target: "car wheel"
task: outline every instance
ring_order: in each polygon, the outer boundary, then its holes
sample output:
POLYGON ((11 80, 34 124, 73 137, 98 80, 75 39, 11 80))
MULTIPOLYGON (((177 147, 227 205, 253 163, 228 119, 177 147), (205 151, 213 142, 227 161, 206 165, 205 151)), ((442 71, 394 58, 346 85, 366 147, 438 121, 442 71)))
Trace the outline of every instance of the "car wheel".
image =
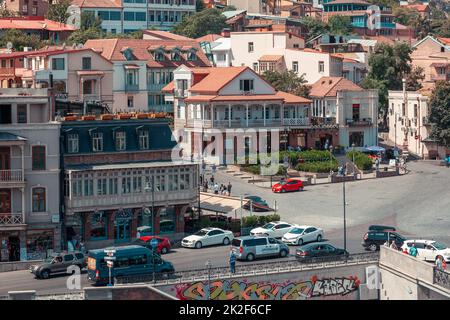
POLYGON ((280 253, 280 257, 286 257, 288 253, 286 250, 281 250, 280 253))
POLYGON ((300 246, 303 245, 303 239, 298 239, 297 244, 298 245, 300 246))
POLYGON ((246 258, 247 261, 253 261, 255 258, 253 254, 251 253, 249 253, 246 258))
POLYGON ((321 234, 320 236, 319 234, 317 237, 317 242, 321 242, 322 238, 321 234))
POLYGON ((281 189, 281 193, 285 193, 287 191, 285 189, 281 189))
POLYGON ((195 248, 198 249, 202 248, 202 244, 199 240, 197 243, 196 241, 195 248))
POLYGON ((42 272, 41 270, 40 277, 42 279, 48 279, 50 277, 50 273, 49 270, 43 270, 42 272))
POLYGON ((377 251, 378 247, 375 243, 371 243, 373 244, 370 244, 368 248, 369 248, 370 251, 377 251))
POLYGON ((227 237, 223 239, 223 244, 225 245, 229 245, 230 243, 229 237, 228 239, 227 237))
POLYGON ((161 250, 162 255, 163 254, 166 254, 168 251, 169 250, 165 247, 164 246, 161 250))

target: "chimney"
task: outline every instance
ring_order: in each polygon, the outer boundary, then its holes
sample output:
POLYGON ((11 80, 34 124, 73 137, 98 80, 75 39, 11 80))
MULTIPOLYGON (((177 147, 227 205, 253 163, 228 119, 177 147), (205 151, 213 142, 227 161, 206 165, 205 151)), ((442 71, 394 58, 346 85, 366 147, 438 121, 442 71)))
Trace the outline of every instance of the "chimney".
POLYGON ((230 29, 228 28, 224 28, 221 33, 222 37, 229 38, 230 36, 230 29))

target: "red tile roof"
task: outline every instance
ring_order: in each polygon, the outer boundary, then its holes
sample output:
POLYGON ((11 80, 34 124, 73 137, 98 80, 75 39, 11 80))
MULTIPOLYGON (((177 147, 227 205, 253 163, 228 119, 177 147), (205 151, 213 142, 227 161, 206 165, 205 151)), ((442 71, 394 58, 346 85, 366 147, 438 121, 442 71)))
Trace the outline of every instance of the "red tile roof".
POLYGON ((450 38, 438 37, 437 39, 442 43, 448 45, 450 45, 450 38))
MULTIPOLYGON (((211 94, 217 94, 223 87, 229 83, 234 79, 240 74, 246 70, 252 70, 245 66, 240 67, 214 68, 210 68, 207 70, 208 74, 199 82, 193 85, 190 89, 191 92, 200 93, 211 94)), ((205 73, 206 70, 198 70, 201 72, 205 73)), ((194 75, 197 69, 193 69, 194 75)))
POLYGON ((268 62, 277 62, 283 58, 283 55, 263 55, 258 59, 259 61, 268 62))
POLYGON ((223 36, 216 34, 210 34, 194 39, 198 42, 213 42, 217 40, 218 39, 223 38, 223 36))
POLYGON ((429 10, 429 5, 419 4, 413 4, 409 5, 403 6, 407 8, 413 9, 419 12, 426 12, 428 8, 429 10))
POLYGON ((312 100, 302 97, 298 96, 288 93, 281 91, 277 91, 277 96, 284 99, 284 103, 287 104, 291 104, 308 103, 312 103, 312 100))
POLYGON ((137 61, 146 61, 148 67, 157 68, 165 68, 163 67, 175 68, 181 65, 185 65, 189 67, 210 67, 210 62, 199 45, 195 40, 160 40, 138 39, 102 39, 100 40, 89 40, 85 43, 85 47, 91 48, 98 52, 107 59, 113 61, 125 61, 127 60, 123 54, 125 49, 130 48, 137 61), (175 49, 173 48, 177 47, 183 50, 190 48, 196 49, 197 60, 189 62, 183 53, 180 61, 172 61, 170 55, 170 50, 175 49), (161 47, 165 49, 165 61, 155 61, 155 60, 151 51, 161 47))
POLYGON ((312 85, 310 93, 310 97, 335 97, 338 91, 344 90, 357 91, 364 91, 361 87, 350 81, 342 77, 322 77, 316 82, 312 85))
POLYGON ((122 8, 121 0, 72 0, 72 5, 75 5, 81 8, 122 8))
POLYGON ((67 31, 72 31, 76 30, 76 28, 65 24, 46 19, 43 17, 12 17, 8 18, 0 18, 0 29, 9 29, 32 30, 45 30, 58 32, 67 31))
POLYGON ((144 35, 148 35, 153 37, 158 38, 162 40, 193 40, 193 39, 183 36, 172 33, 167 31, 157 30, 144 30, 143 33, 144 35))

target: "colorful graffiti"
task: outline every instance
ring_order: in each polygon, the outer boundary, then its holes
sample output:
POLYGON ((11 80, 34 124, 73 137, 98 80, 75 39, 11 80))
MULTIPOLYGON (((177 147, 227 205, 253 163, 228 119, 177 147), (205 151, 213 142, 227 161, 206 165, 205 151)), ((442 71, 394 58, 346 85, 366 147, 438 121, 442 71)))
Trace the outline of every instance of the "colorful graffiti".
POLYGON ((329 278, 319 279, 315 275, 309 281, 277 283, 259 282, 248 282, 244 280, 237 281, 233 280, 223 280, 211 281, 208 298, 208 283, 201 281, 188 284, 180 284, 175 286, 176 296, 181 300, 204 300, 208 299, 215 300, 299 300, 317 297, 338 296, 336 295, 345 296, 359 288, 360 280, 355 276, 336 278, 329 278))

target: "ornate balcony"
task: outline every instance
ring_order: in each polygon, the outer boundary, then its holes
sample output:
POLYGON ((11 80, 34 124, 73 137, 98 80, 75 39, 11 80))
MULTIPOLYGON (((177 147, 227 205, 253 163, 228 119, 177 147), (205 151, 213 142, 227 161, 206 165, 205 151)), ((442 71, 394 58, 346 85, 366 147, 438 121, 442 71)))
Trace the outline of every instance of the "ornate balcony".
POLYGON ((21 185, 25 183, 21 168, 17 170, 0 170, 0 187, 12 187, 16 184, 17 184, 21 185))
POLYGON ((1 226, 10 225, 20 225, 24 224, 23 222, 23 218, 22 214, 0 214, 0 224, 1 226))

